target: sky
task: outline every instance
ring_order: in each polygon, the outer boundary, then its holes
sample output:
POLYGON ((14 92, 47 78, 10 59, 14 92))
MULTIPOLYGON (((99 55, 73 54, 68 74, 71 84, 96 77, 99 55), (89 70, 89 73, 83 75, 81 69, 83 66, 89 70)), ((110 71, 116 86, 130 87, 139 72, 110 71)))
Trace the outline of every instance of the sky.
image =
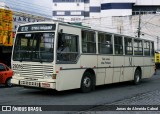
POLYGON ((12 9, 18 11, 20 11, 29 13, 42 15, 47 16, 52 16, 52 0, 0 0, 0 2, 5 2, 7 6, 8 6, 12 9))

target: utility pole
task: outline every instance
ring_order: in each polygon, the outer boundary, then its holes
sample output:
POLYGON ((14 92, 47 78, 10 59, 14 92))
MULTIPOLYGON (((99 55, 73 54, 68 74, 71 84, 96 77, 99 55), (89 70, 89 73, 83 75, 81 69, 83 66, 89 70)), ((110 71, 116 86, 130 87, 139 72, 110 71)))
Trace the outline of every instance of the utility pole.
POLYGON ((138 31, 138 39, 140 37, 141 33, 141 15, 139 11, 139 18, 138 31))

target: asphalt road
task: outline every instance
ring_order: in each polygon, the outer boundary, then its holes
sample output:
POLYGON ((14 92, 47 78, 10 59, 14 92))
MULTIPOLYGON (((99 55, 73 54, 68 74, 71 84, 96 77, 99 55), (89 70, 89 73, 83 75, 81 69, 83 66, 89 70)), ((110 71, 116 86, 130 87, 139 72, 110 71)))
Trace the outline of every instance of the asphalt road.
POLYGON ((80 93, 79 90, 72 90, 59 92, 55 91, 45 91, 33 89, 28 89, 21 87, 17 87, 7 88, 3 86, 0 86, 0 105, 98 105, 109 104, 136 96, 153 91, 160 90, 160 71, 158 71, 158 73, 151 78, 142 80, 141 84, 137 85, 132 85, 132 83, 131 82, 127 82, 115 84, 106 85, 97 87, 95 91, 88 93, 80 93))

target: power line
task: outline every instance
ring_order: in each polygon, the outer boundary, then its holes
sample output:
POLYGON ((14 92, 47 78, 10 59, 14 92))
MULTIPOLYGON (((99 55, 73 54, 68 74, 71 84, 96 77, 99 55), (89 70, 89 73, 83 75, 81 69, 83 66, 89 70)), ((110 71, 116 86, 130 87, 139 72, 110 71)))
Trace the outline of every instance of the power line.
POLYGON ((22 2, 18 3, 14 3, 12 2, 8 4, 11 5, 13 7, 17 6, 15 7, 20 6, 24 6, 22 8, 26 9, 27 8, 36 9, 40 9, 45 11, 50 12, 50 8, 42 6, 38 6, 37 4, 25 3, 20 3, 22 2))
POLYGON ((10 6, 11 9, 14 10, 19 11, 20 10, 21 11, 28 12, 41 15, 42 16, 43 15, 47 17, 50 16, 48 17, 52 17, 52 11, 47 7, 42 6, 40 5, 34 4, 34 5, 28 2, 23 2, 23 3, 18 1, 14 2, 8 1, 9 0, 5 1, 3 0, 4 2, 5 3, 10 6), (39 10, 40 12, 41 13, 38 12, 39 10))
POLYGON ((160 27, 160 25, 152 24, 154 23, 147 22, 147 23, 157 27, 160 27))
MULTIPOLYGON (((21 3, 19 4, 30 5, 31 6, 31 3, 30 2, 22 1, 24 2, 19 2, 19 0, 15 2, 18 4, 21 3)), ((37 7, 37 6, 42 8, 42 7, 48 10, 49 10, 51 9, 47 7, 43 5, 43 6, 38 4, 34 4, 36 3, 32 4, 33 5, 37 7)), ((51 3, 52 3, 52 2, 51 1, 51 3)))
MULTIPOLYGON (((44 8, 49 10, 51 9, 43 5, 35 4, 34 2, 30 3, 32 2, 27 2, 23 0, 22 1, 20 0, 0 0, 0 1, 4 1, 3 2, 8 4, 13 3, 17 5, 21 4, 29 6, 33 5, 37 7, 44 8), (17 2, 14 2, 15 1, 17 2)), ((52 3, 51 1, 50 3, 52 3)), ((39 0, 38 1, 39 3, 39 0)))

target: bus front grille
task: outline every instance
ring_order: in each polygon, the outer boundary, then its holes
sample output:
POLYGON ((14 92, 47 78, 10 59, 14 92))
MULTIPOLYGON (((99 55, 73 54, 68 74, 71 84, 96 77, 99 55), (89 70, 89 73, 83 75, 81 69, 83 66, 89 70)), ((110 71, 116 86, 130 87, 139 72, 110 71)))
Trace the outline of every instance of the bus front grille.
POLYGON ((39 78, 44 78, 45 75, 48 74, 46 75, 53 74, 53 66, 45 65, 38 65, 24 64, 19 65, 21 66, 21 67, 14 69, 14 66, 13 69, 14 71, 18 71, 22 77, 26 77, 39 78))

